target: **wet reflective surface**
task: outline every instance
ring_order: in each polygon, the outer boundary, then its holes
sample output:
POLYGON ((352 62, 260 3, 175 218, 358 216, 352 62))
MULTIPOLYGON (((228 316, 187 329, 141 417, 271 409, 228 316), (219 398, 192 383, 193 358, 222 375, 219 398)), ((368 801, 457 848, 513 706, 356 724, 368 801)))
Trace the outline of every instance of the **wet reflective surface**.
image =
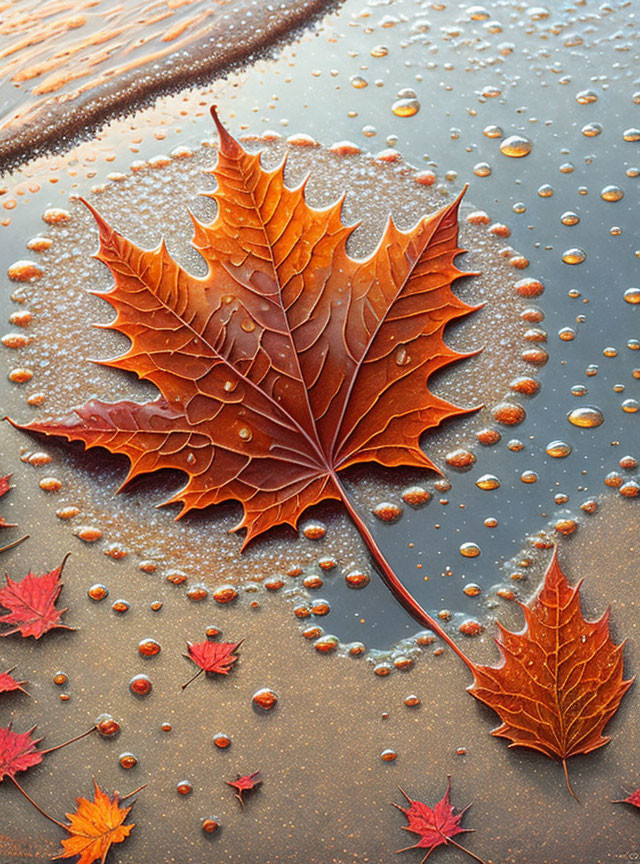
MULTIPOLYGON (((151 248, 164 233, 172 254, 196 273, 203 264, 189 246, 188 206, 201 218, 211 211, 197 193, 212 182, 200 172, 216 159, 207 107, 214 100, 234 134, 258 136, 267 163, 288 151, 291 182, 310 172, 309 201, 320 206, 347 190, 344 219, 364 222, 354 237, 353 255, 373 248, 390 210, 403 226, 447 202, 468 182, 461 222, 462 267, 482 274, 456 283, 460 296, 485 308, 447 332, 449 343, 460 350, 485 350, 439 377, 437 394, 480 410, 424 438, 423 445, 445 476, 361 468, 347 476, 350 491, 400 578, 477 660, 495 661, 493 617, 515 628, 522 622, 512 599, 535 591, 555 539, 570 582, 584 577, 583 610, 592 618, 611 605, 614 640, 626 639, 627 674, 636 671, 637 619, 634 609, 638 519, 638 436, 637 207, 637 23, 629 3, 593 8, 576 4, 550 10, 506 4, 479 10, 455 4, 349 3, 280 57, 198 91, 177 95, 62 156, 32 163, 4 180, 2 271, 26 260, 4 284, 3 412, 22 421, 61 412, 90 398, 148 398, 151 391, 126 376, 84 362, 116 353, 122 342, 88 324, 110 319, 104 304, 83 291, 111 284, 101 265, 88 259, 97 242, 90 217, 71 197, 81 192, 134 241, 151 248)), ((454 803, 475 803, 464 824, 477 829, 466 845, 488 862, 630 861, 638 853, 634 811, 607 803, 639 785, 634 689, 609 728, 613 742, 595 754, 570 760, 580 805, 566 795, 559 766, 490 737, 495 718, 463 692, 469 677, 451 653, 423 636, 381 585, 357 533, 337 506, 319 507, 302 518, 300 535, 278 530, 240 555, 238 538, 226 535, 239 513, 232 504, 174 523, 172 512, 153 508, 182 482, 177 475, 145 480, 113 498, 126 472, 122 460, 25 435, 2 424, 2 465, 17 487, 2 500, 2 514, 20 527, 3 530, 2 540, 33 535, 0 562, 13 577, 54 566, 72 549, 61 600, 79 633, 54 633, 37 645, 12 636, 0 645, 0 671, 15 664, 33 696, 5 695, 0 711, 22 731, 38 721, 50 747, 109 712, 123 725, 116 739, 88 739, 49 757, 23 781, 30 794, 59 818, 77 794, 89 795, 91 774, 124 794, 146 782, 134 811, 135 830, 109 861, 256 861, 385 861, 404 844, 396 784, 425 801, 437 801, 451 772, 454 803), (180 654, 210 631, 229 641, 244 639, 240 661, 227 680, 199 678, 181 692, 193 668, 180 654), (259 769, 264 781, 242 811, 225 781, 259 769), (256 711, 251 699, 265 688, 279 697, 272 711, 256 711), (152 685, 148 695, 133 694, 129 684, 143 675, 152 685), (202 830, 201 818, 220 823, 216 831, 202 830), (58 777, 70 786, 60 801, 58 777)), ((0 860, 19 861, 55 854, 58 833, 4 784, 0 860)))

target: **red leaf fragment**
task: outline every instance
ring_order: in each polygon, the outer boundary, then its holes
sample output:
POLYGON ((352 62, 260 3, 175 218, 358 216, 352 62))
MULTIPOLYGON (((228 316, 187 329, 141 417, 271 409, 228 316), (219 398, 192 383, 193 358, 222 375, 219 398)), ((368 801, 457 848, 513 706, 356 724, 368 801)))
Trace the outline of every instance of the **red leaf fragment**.
POLYGON ((76 629, 61 623, 61 617, 68 609, 57 609, 55 605, 63 585, 59 582, 68 554, 59 566, 46 573, 37 574, 32 571, 19 582, 14 581, 7 576, 7 585, 0 590, 0 606, 8 610, 7 614, 0 616, 0 623, 14 626, 0 635, 5 636, 18 632, 24 637, 32 636, 38 639, 45 633, 54 628, 76 629))
POLYGON ((200 672, 183 686, 183 690, 201 672, 227 675, 239 656, 235 653, 242 643, 242 639, 239 643, 206 641, 199 643, 187 642, 189 654, 183 655, 200 667, 200 672))
POLYGON ((452 839, 456 835, 474 830, 461 827, 461 820, 471 805, 456 813, 450 801, 450 776, 446 790, 442 799, 432 808, 421 801, 412 799, 399 787, 401 792, 410 804, 409 808, 404 808, 397 804, 392 804, 405 815, 408 821, 408 825, 402 826, 404 830, 419 835, 419 841, 413 845, 396 851, 400 852, 416 849, 426 850, 426 854, 421 863, 423 864, 434 850, 441 845, 453 845, 465 852, 476 860, 482 862, 480 858, 452 839))
POLYGON ((12 475, 8 474, 0 477, 0 498, 4 496, 12 487, 9 482, 12 475))
POLYGON ((236 790, 235 797, 239 800, 240 804, 244 807, 243 793, 253 791, 262 783, 262 779, 259 770, 246 775, 239 775, 235 781, 224 781, 236 790))
POLYGON ((637 808, 640 808, 640 787, 623 799, 618 799, 611 802, 612 803, 624 803, 629 804, 637 808))
POLYGON ((11 669, 6 672, 0 674, 0 694, 7 692, 12 692, 18 690, 27 693, 23 685, 27 684, 27 681, 18 681, 11 676, 11 673, 15 670, 11 669))
POLYGON ((35 727, 24 733, 16 733, 12 731, 12 723, 7 727, 0 727, 0 783, 6 775, 14 780, 16 773, 27 770, 41 762, 43 754, 35 748, 41 739, 33 740, 32 737, 35 727))

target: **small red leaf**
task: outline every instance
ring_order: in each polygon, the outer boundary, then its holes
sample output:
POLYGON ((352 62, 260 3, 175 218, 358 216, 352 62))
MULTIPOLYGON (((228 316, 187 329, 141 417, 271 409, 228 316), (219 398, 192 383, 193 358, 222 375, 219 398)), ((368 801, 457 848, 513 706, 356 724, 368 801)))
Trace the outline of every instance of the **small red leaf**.
POLYGON ((9 482, 12 475, 9 474, 4 476, 0 477, 0 498, 2 497, 12 488, 9 482))
POLYGON ((44 574, 37 574, 32 571, 20 582, 13 581, 7 575, 7 585, 0 590, 0 606, 8 610, 7 614, 0 616, 0 623, 14 626, 0 635, 5 636, 18 632, 24 637, 33 636, 38 639, 46 632, 55 628, 76 629, 61 623, 61 617, 68 609, 57 610, 55 604, 62 587, 60 579, 68 554, 63 560, 60 566, 44 574))
POLYGON ((625 798, 612 801, 611 803, 626 803, 631 805, 637 808, 640 808, 640 788, 639 788, 625 798))
POLYGON ((474 830, 462 828, 460 823, 469 806, 456 813, 450 801, 450 777, 448 783, 446 791, 442 799, 432 808, 420 801, 411 799, 401 788, 400 790, 411 806, 406 809, 397 804, 393 805, 406 816, 408 823, 403 829, 412 833, 419 835, 419 841, 413 845, 396 851, 400 852, 415 849, 426 850, 427 854, 422 860, 422 864, 438 846, 451 844, 462 850, 476 860, 481 861, 478 857, 452 839, 456 835, 474 830))
POLYGON ((38 764, 42 761, 42 754, 36 748, 41 739, 33 740, 32 737, 35 727, 24 733, 13 733, 11 724, 7 727, 0 727, 0 783, 6 775, 13 779, 17 772, 25 771, 38 764))
POLYGON ((239 775, 235 781, 224 781, 236 790, 235 796, 239 801, 242 806, 244 806, 243 793, 253 791, 263 782, 259 771, 256 771, 247 775, 239 775))
MULTIPOLYGON (((193 643, 187 642, 188 648, 188 655, 183 655, 200 667, 200 671, 223 675, 227 675, 231 668, 238 659, 238 655, 235 653, 242 643, 242 639, 239 643, 205 641, 200 643, 193 643)), ((190 681, 183 685, 183 690, 190 682, 190 681)))
POLYGON ((29 682, 24 681, 18 681, 12 677, 11 673, 14 669, 11 669, 6 672, 0 674, 0 694, 13 691, 20 690, 25 693, 27 693, 23 686, 29 682))

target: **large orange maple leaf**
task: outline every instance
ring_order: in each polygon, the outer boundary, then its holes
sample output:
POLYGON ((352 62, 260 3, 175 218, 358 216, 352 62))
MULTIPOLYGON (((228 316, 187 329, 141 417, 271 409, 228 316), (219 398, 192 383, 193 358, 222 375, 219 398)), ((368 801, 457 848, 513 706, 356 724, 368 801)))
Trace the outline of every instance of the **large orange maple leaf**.
POLYGON ((356 226, 341 223, 342 199, 322 211, 311 208, 305 201, 305 182, 292 189, 284 183, 284 162, 272 171, 262 169, 259 154, 248 154, 226 130, 212 110, 220 138, 214 197, 219 210, 209 225, 196 220, 193 244, 209 266, 205 277, 194 277, 174 262, 163 243, 151 251, 141 250, 117 232, 91 207, 100 231, 99 259, 111 269, 116 283, 110 291, 98 292, 117 312, 110 326, 131 339, 129 351, 104 363, 154 382, 161 395, 152 403, 90 401, 62 419, 32 422, 21 427, 125 454, 132 464, 127 479, 167 467, 186 472, 188 483, 166 503, 182 502, 182 513, 228 500, 241 501, 245 514, 234 530, 246 528, 245 543, 277 524, 295 525, 304 509, 325 499, 347 500, 338 473, 352 464, 371 461, 387 466, 435 467, 418 445, 422 432, 466 411, 432 395, 427 384, 432 373, 463 356, 443 343, 444 326, 473 309, 452 294, 451 283, 463 274, 456 266, 459 199, 405 232, 390 220, 374 253, 359 261, 348 255, 346 244, 356 226))

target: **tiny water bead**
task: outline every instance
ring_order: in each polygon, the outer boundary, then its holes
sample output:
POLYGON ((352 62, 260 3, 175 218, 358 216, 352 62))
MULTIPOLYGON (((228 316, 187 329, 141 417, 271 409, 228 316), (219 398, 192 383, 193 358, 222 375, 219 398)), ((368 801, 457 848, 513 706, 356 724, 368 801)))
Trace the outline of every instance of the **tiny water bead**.
POLYGON ((132 694, 142 697, 149 695, 152 690, 152 683, 149 677, 143 674, 139 674, 132 678, 129 683, 129 688, 132 694))
POLYGON ((421 486, 415 486, 408 487, 402 494, 403 501, 413 507, 420 507, 427 503, 431 500, 432 496, 428 490, 421 486))
POLYGON ((411 694, 405 697, 404 702, 405 706, 412 708, 419 707, 421 703, 420 698, 414 694, 411 694))
POLYGON ((381 502, 373 508, 373 514, 380 520, 384 522, 394 522, 398 520, 402 514, 402 508, 396 504, 388 502, 381 502))
POLYGON ((213 599, 220 604, 227 604, 236 600, 238 596, 238 593, 235 587, 231 585, 221 585, 212 592, 213 599))
POLYGON ((193 787, 191 782, 187 780, 181 780, 176 786, 176 791, 179 795, 183 796, 187 796, 191 795, 193 791, 193 787))
POLYGON ((65 686, 68 682, 68 677, 64 671, 58 671, 53 677, 53 683, 58 686, 65 686))
POLYGON ((17 261, 8 268, 8 276, 10 280, 18 282, 34 282, 42 277, 44 273, 43 269, 39 265, 32 261, 26 259, 17 261))
POLYGON ((159 642, 151 638, 147 638, 140 641, 138 645, 138 650, 141 655, 145 657, 155 657, 160 653, 161 649, 159 642))
POLYGON ((219 822, 216 818, 206 817, 201 818, 201 827, 202 831, 208 834, 214 833, 218 830, 220 826, 219 822))
POLYGON ((511 135, 502 141, 500 145, 500 149, 503 154, 510 157, 521 158, 530 154, 533 148, 533 143, 526 137, 519 135, 511 135))
POLYGON ((314 540, 320 540, 327 534, 327 528, 323 523, 317 522, 311 522, 304 525, 302 533, 307 539, 314 540))
POLYGON ((526 417, 525 409, 519 404, 504 401, 493 407, 492 412, 494 419, 504 425, 512 426, 522 423, 526 417))
POLYGON ((571 445, 559 440, 554 440, 548 444, 545 450, 546 453, 554 458, 564 458, 570 455, 572 451, 571 445))
POLYGON ((398 753, 393 749, 389 748, 384 750, 380 753, 380 758, 385 762, 394 762, 398 757, 398 753))
POLYGON ((626 413, 637 413, 640 409, 640 403, 638 400, 629 398, 623 401, 621 405, 622 410, 626 413))
POLYGON ((124 752, 119 756, 118 760, 121 767, 126 770, 129 770, 133 768, 137 765, 137 759, 133 753, 129 752, 124 752))
POLYGON ((109 596, 109 591, 107 587, 102 584, 98 583, 93 585, 88 589, 87 593, 90 599, 95 601, 99 601, 103 600, 109 596))
POLYGON ((255 708, 261 711, 266 712, 273 710, 278 702, 278 696, 276 692, 269 688, 262 688, 254 693, 252 699, 252 703, 255 708))
POLYGON ((219 749, 223 750, 228 748, 231 744, 231 738, 227 735, 223 733, 218 733, 214 735, 213 740, 214 745, 219 749))
POLYGON ((594 406, 582 406, 572 410, 568 415, 568 420, 572 425, 583 428, 594 428, 600 426, 604 421, 604 416, 601 410, 594 406))
POLYGON ((112 610, 117 614, 122 615, 128 612, 130 608, 130 605, 128 601, 121 599, 115 601, 112 605, 112 610))
POLYGON ((539 479, 536 472, 532 470, 527 470, 522 473, 520 478, 523 483, 528 484, 536 483, 539 479))
POLYGON ((360 570, 353 570, 344 575, 345 581, 348 587, 354 589, 360 589, 366 587, 370 581, 370 577, 367 572, 360 570))
POLYGON ((629 302, 634 306, 640 303, 640 288, 628 288, 624 293, 624 298, 628 304, 629 302))
POLYGON ((113 718, 110 714, 105 713, 98 716, 95 721, 95 726, 99 734, 103 737, 109 738, 117 735, 121 730, 121 726, 119 722, 113 718))
POLYGON ((466 542, 460 545, 459 550, 460 554, 464 557, 471 558, 479 556, 481 554, 481 550, 477 543, 471 542, 466 542))
POLYGON ((585 251, 578 247, 573 247, 566 250, 562 255, 562 259, 565 264, 575 265, 583 263, 587 256, 585 251))
POLYGON ((392 113, 398 117, 408 117, 415 116, 420 110, 421 105, 417 98, 401 98, 394 102, 392 106, 392 113))
POLYGON ((193 584, 187 589, 186 594, 188 599, 193 602, 201 602, 205 600, 209 597, 209 590, 203 584, 193 584))
POLYGON ((624 193, 620 187, 615 185, 608 185, 603 188, 601 192, 601 198, 607 202, 616 202, 622 200, 624 193))
POLYGON ((580 222, 580 218, 575 212, 571 211, 567 211, 561 215, 561 220, 562 224, 568 226, 572 226, 576 225, 580 222))
POLYGON ((474 453, 464 448, 459 448, 446 454, 445 459, 448 465, 459 470, 468 470, 476 461, 476 457, 474 453))

